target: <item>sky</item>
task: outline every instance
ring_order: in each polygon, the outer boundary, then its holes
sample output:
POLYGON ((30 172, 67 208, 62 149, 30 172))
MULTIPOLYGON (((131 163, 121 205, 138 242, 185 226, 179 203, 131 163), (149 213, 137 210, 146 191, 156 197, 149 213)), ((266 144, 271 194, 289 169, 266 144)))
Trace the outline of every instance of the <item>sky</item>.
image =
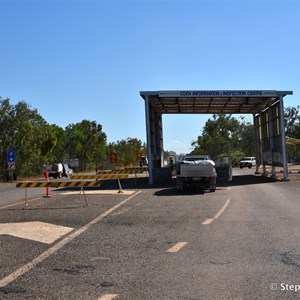
MULTIPOLYGON (((283 98, 285 106, 299 106, 300 76, 300 1, 278 0, 234 0, 181 1, 169 0, 112 1, 98 0, 34 0, 0 0, 0 98, 9 98, 12 104, 22 101, 29 103, 50 124, 55 124, 63 128, 70 124, 78 123, 85 119, 101 124, 109 142, 114 142, 131 137, 146 142, 146 133, 144 100, 140 96, 140 91, 179 90, 266 90, 293 91, 294 95, 283 98)), ((210 115, 163 115, 164 149, 186 154, 192 150, 191 143, 197 139, 210 115)), ((253 116, 248 116, 250 122, 253 116)))

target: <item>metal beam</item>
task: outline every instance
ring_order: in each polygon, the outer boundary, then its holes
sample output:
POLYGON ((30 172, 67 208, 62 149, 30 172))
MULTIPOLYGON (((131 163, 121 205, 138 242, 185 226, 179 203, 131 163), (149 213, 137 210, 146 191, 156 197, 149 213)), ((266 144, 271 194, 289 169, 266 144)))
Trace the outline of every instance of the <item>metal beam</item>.
POLYGON ((281 95, 280 98, 280 126, 281 136, 282 150, 283 168, 284 176, 284 180, 288 181, 289 179, 288 172, 288 168, 286 154, 286 138, 285 133, 284 114, 284 110, 283 95, 281 95))

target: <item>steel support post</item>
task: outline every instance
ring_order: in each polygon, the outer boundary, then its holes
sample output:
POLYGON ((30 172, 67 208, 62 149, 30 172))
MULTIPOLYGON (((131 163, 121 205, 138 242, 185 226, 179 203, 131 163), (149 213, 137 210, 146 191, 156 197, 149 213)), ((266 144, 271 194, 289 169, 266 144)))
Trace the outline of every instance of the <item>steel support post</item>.
POLYGON ((272 169, 272 173, 271 177, 274 178, 276 178, 276 173, 274 159, 274 125, 273 127, 274 118, 273 107, 269 107, 268 111, 269 119, 269 129, 270 143, 271 159, 272 169))
POLYGON ((282 150, 282 154, 283 166, 284 176, 283 180, 289 181, 288 170, 288 169, 286 153, 286 138, 285 134, 284 115, 284 109, 283 96, 280 96, 280 126, 281 136, 282 150))
POLYGON ((148 168, 149 176, 149 183, 152 184, 154 183, 153 176, 153 156, 151 146, 152 141, 151 140, 151 131, 150 112, 150 106, 148 96, 145 96, 145 107, 146 125, 147 144, 148 168))
POLYGON ((255 117, 254 113, 253 115, 254 133, 255 152, 256 158, 256 169, 255 174, 259 174, 259 166, 261 162, 261 154, 259 148, 259 142, 260 138, 259 133, 259 119, 258 121, 259 116, 255 117))

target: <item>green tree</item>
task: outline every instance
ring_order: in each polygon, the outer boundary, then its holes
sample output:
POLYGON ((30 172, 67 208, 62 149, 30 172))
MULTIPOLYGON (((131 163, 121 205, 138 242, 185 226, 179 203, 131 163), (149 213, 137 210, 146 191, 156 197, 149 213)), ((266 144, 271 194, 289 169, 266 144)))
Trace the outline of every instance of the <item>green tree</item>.
MULTIPOLYGON (((284 112, 285 130, 286 136, 293 138, 295 138, 300 139, 300 115, 299 110, 300 106, 296 106, 298 107, 286 107, 284 112)), ((299 157, 300 150, 299 149, 299 145, 287 145, 286 147, 288 160, 292 162, 295 157, 299 157)))
POLYGON ((7 154, 8 150, 12 149, 15 129, 14 126, 14 107, 10 104, 10 100, 6 99, 2 100, 2 98, 0 98, 0 129, 1 127, 0 134, 0 148, 1 170, 1 176, 4 176, 6 168, 7 168, 7 154))
POLYGON ((82 120, 82 122, 75 124, 71 124, 66 127, 65 150, 65 158, 78 158, 80 163, 83 170, 92 169, 103 162, 106 158, 106 142, 107 138, 105 133, 102 130, 102 126, 95 121, 82 120))
POLYGON ((296 106, 298 107, 286 107, 284 111, 284 115, 285 129, 286 136, 292 137, 293 138, 297 138, 297 136, 299 133, 300 116, 299 111, 300 106, 296 106))
POLYGON ((52 163, 61 162, 65 158, 66 146, 65 144, 66 140, 66 131, 62 128, 56 125, 52 124, 51 127, 53 133, 52 137, 52 141, 54 145, 50 152, 49 151, 47 155, 45 158, 45 163, 52 163))
POLYGON ((241 121, 239 122, 238 133, 238 142, 236 146, 235 144, 235 150, 236 150, 244 154, 241 156, 255 156, 254 134, 254 125, 252 124, 248 121, 246 121, 244 117, 241 117, 241 121))
POLYGON ((209 154, 213 159, 222 154, 230 154, 232 150, 236 148, 239 142, 239 136, 238 132, 239 124, 238 120, 230 115, 220 114, 214 114, 212 118, 207 121, 202 131, 202 135, 198 137, 197 141, 192 144, 195 148, 192 152, 194 154, 209 154))
POLYGON ((55 143, 53 133, 51 129, 44 119, 39 115, 36 109, 32 109, 29 104, 23 101, 18 102, 16 105, 11 105, 9 99, 0 100, 0 117, 1 135, 0 139, 1 143, 1 164, 4 171, 6 168, 6 159, 7 151, 11 149, 16 151, 16 172, 20 175, 30 176, 39 173, 42 157, 51 151, 55 143))
POLYGON ((141 152, 144 155, 146 155, 146 145, 142 143, 139 139, 135 138, 128 137, 127 139, 118 140, 117 142, 113 142, 108 144, 108 151, 110 154, 110 151, 115 150, 118 158, 118 163, 122 163, 125 165, 129 165, 130 163, 134 164, 136 163, 136 159, 137 153, 141 152))
POLYGON ((53 147, 55 143, 53 133, 50 126, 46 122, 38 113, 36 109, 32 109, 28 103, 21 101, 15 105, 15 133, 14 146, 17 150, 17 165, 20 170, 22 175, 32 175, 39 173, 42 156, 47 154, 53 147))

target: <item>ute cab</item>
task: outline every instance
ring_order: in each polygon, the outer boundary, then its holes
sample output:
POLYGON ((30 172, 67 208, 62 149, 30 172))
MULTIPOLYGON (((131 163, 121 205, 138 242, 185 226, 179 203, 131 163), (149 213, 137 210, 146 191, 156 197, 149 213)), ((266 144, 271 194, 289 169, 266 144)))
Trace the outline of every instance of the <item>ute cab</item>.
POLYGON ((245 157, 240 161, 239 166, 242 170, 243 167, 253 168, 252 167, 256 165, 256 158, 254 157, 245 157))

